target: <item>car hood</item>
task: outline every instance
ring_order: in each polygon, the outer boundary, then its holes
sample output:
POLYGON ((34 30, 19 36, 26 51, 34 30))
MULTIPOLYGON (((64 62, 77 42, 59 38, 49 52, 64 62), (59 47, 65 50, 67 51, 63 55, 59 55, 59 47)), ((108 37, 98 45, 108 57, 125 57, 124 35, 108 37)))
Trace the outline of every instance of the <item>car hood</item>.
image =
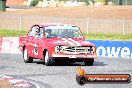
POLYGON ((93 46, 95 45, 86 40, 81 38, 51 38, 46 40, 49 40, 46 42, 50 42, 48 43, 52 44, 56 46, 57 45, 72 46, 93 46))

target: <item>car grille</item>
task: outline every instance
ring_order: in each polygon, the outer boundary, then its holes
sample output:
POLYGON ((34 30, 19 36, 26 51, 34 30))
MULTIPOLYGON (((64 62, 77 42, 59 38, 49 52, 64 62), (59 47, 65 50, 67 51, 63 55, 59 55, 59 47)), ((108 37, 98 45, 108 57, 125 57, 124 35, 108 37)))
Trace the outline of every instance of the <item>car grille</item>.
POLYGON ((74 46, 72 47, 63 47, 63 53, 70 54, 93 54, 93 51, 92 46, 74 46))

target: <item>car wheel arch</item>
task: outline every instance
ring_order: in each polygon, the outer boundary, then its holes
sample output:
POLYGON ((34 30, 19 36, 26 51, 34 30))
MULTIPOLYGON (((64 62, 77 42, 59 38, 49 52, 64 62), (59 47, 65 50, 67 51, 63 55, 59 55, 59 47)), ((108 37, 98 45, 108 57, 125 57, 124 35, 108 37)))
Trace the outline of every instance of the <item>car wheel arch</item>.
POLYGON ((23 52, 26 47, 25 44, 23 47, 23 52))
POLYGON ((25 47, 23 46, 23 58, 25 63, 32 63, 33 62, 33 57, 31 57, 28 55, 28 52, 26 46, 25 47), (27 59, 25 59, 25 55, 26 55, 26 57, 27 59), (27 53, 25 54, 25 53, 27 53), (26 51, 25 50, 26 50, 26 51), (26 54, 27 54, 27 55, 26 54))
POLYGON ((43 50, 43 54, 45 57, 46 51, 47 51, 49 50, 45 49, 43 50))
POLYGON ((46 49, 43 50, 43 55, 47 54, 46 53, 46 51, 48 51, 50 56, 51 56, 50 50, 46 49))

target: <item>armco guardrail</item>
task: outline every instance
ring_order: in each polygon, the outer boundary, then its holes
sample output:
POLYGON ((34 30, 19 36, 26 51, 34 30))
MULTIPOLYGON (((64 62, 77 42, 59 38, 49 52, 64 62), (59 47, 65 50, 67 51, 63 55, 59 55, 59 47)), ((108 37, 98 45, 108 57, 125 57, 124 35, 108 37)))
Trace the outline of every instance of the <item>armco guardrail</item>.
MULTIPOLYGON (((90 42, 96 45, 97 46, 97 50, 96 53, 97 51, 97 56, 102 57, 111 57, 116 58, 114 57, 119 58, 132 58, 132 41, 114 41, 104 40, 106 41, 102 40, 87 40, 90 42)), ((0 53, 4 53, 17 54, 21 54, 20 50, 18 48, 19 44, 18 46, 19 42, 19 37, 0 37, 0 53)))
POLYGON ((97 51, 97 56, 104 57, 112 57, 116 58, 114 57, 119 58, 132 58, 132 41, 116 41, 102 40, 89 40, 89 42, 91 42, 96 45, 97 49, 96 53, 97 51))

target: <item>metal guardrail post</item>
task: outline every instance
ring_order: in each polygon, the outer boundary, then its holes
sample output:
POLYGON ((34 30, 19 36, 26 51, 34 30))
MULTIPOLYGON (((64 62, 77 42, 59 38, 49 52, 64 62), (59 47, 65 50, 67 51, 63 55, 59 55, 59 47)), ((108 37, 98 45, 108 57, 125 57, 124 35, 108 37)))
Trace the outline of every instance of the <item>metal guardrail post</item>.
POLYGON ((20 22, 19 26, 19 29, 22 30, 22 14, 20 14, 19 24, 20 22))

